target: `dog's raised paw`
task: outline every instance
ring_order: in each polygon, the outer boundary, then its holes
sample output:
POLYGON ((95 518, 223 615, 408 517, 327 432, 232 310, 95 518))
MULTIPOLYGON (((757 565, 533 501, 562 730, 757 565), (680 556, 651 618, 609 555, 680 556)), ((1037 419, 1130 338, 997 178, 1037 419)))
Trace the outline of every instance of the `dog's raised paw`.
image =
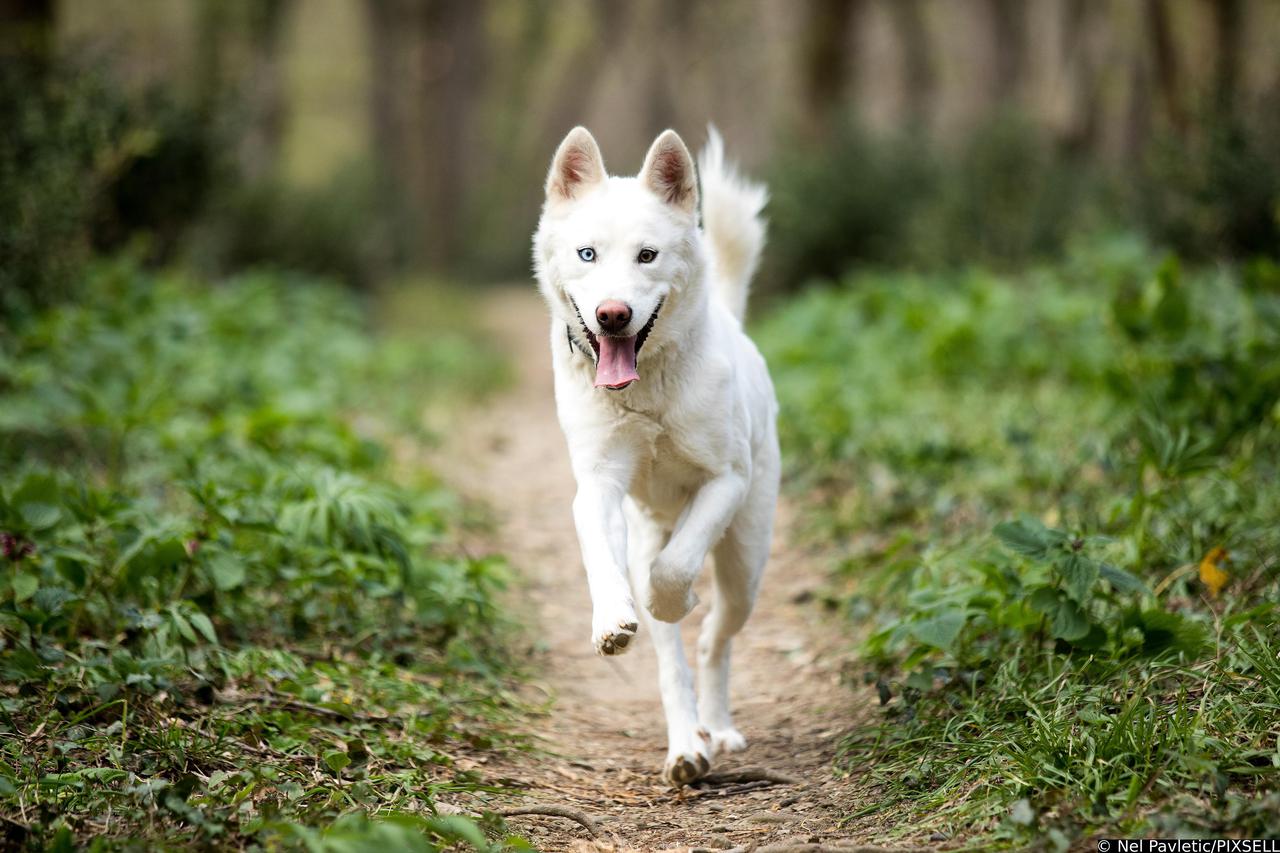
POLYGON ((712 755, 719 755, 728 753, 739 752, 746 749, 747 743, 746 739, 737 729, 730 727, 723 729, 713 729, 708 732, 708 739, 710 743, 712 755))
POLYGON ((710 763, 708 758, 700 752, 683 753, 668 757, 663 773, 663 778, 675 787, 682 787, 707 774, 710 769, 710 763))
POLYGON ((608 629, 595 633, 593 640, 597 653, 604 656, 622 655, 628 648, 638 629, 638 623, 634 621, 623 621, 608 629))

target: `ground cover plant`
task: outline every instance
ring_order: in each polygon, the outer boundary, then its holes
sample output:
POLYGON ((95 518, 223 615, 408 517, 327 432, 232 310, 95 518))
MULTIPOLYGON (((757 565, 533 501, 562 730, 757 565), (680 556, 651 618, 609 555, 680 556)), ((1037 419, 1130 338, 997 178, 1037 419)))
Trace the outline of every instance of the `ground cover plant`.
POLYGON ((873 775, 886 792, 866 813, 907 804, 915 818, 902 831, 1015 846, 1065 847, 1092 833, 1262 835, 1273 832, 1280 803, 1280 478, 1280 269, 1270 262, 1189 269, 1134 242, 1118 239, 1075 252, 1059 265, 1007 276, 974 271, 926 275, 864 272, 801 296, 757 330, 780 390, 782 432, 794 479, 810 496, 812 534, 841 553, 828 600, 858 631, 857 680, 874 686, 883 706, 875 724, 852 730, 842 748, 841 769, 873 775))
POLYGON ((416 444, 421 402, 498 382, 502 365, 440 322, 399 343, 376 337, 351 292, 321 282, 251 273, 217 286, 141 271, 128 262, 100 262, 86 275, 79 300, 35 312, 0 333, 0 825, 6 848, 153 846, 435 850, 456 843, 487 850, 502 828, 434 812, 438 792, 478 789, 486 782, 456 765, 459 753, 513 742, 495 598, 505 571, 495 559, 466 556, 455 544, 463 513, 455 498, 421 466, 394 466, 391 448, 416 444))

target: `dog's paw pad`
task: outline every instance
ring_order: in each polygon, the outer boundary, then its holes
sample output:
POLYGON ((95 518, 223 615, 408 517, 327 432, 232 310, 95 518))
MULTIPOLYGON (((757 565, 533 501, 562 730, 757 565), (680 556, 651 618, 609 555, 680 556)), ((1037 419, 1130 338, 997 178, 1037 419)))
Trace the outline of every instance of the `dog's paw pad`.
POLYGON ((712 755, 716 755, 743 751, 747 746, 747 742, 744 736, 733 727, 723 729, 709 730, 708 737, 712 755))
POLYGON ((638 623, 634 621, 620 622, 615 628, 598 633, 594 638, 594 643, 597 653, 604 656, 622 655, 627 649, 638 629, 638 623))
POLYGON ((669 758, 664 769, 663 776, 671 784, 676 787, 682 787, 707 774, 710 769, 710 763, 707 757, 699 752, 691 754, 682 754, 669 758))

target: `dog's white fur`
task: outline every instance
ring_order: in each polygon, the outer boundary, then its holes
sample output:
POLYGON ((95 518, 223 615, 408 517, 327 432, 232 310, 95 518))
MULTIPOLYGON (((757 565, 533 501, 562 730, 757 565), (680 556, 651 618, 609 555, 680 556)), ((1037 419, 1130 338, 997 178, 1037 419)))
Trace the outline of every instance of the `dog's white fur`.
POLYGON ((724 162, 722 142, 713 127, 698 173, 681 137, 668 129, 654 141, 637 178, 608 177, 596 140, 579 126, 558 146, 547 181, 545 205, 534 241, 534 264, 540 289, 550 307, 556 403, 578 486, 573 511, 593 605, 592 640, 600 654, 622 654, 638 627, 636 600, 657 652, 670 746, 663 775, 676 786, 706 774, 714 754, 746 747, 729 714, 729 644, 751 612, 770 548, 780 469, 776 429, 777 405, 765 362, 741 327, 749 283, 763 247, 765 189, 741 178, 724 162), (618 391, 593 387, 595 361, 587 332, 603 335, 594 311, 604 300, 620 300, 633 310, 624 334, 636 334, 659 312, 636 358, 640 380, 618 391), (709 553, 714 555, 714 598, 698 639, 697 697, 677 623, 698 603, 692 588, 709 553), (637 260, 643 248, 658 250, 652 263, 637 260), (698 227, 698 176, 702 186, 702 227, 698 227), (578 256, 584 246, 595 250, 590 263, 578 256))

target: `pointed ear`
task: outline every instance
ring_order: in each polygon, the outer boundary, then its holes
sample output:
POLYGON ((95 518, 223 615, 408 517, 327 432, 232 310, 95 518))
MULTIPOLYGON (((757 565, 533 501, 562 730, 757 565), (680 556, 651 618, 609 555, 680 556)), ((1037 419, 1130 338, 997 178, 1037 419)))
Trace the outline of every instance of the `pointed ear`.
POLYGON ((571 130, 558 147, 546 183, 547 199, 566 200, 579 196, 586 189, 603 181, 607 177, 599 147, 590 132, 583 127, 579 126, 571 130))
POLYGON ((672 130, 665 130, 655 141, 646 156, 640 177, 643 184, 665 201, 691 213, 697 209, 698 195, 695 169, 692 157, 679 135, 672 130))

